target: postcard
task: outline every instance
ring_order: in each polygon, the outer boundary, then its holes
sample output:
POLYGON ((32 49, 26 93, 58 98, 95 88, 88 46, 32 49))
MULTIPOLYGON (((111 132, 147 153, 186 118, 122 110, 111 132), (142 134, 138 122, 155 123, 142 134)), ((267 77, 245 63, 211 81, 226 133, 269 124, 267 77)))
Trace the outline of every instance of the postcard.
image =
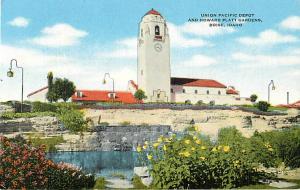
POLYGON ((245 188, 249 189, 276 188, 300 189, 300 0, 273 1, 207 0, 150 0, 146 1, 132 0, 45 0, 41 1, 27 0, 1 0, 0 64, 0 189, 188 189, 245 188))

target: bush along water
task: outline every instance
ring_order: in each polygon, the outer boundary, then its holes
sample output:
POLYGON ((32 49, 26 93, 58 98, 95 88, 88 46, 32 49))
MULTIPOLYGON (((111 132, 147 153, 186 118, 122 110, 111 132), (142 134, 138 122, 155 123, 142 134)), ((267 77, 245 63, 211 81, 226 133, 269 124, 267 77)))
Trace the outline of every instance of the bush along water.
POLYGON ((254 162, 250 155, 249 150, 245 150, 241 147, 237 145, 231 145, 218 142, 212 142, 208 139, 203 137, 195 130, 195 132, 191 132, 179 138, 174 135, 170 137, 165 137, 161 136, 157 141, 152 144, 145 142, 145 144, 138 146, 137 150, 140 154, 143 163, 149 167, 150 173, 153 178, 153 188, 173 189, 182 188, 198 189, 199 188, 235 188, 245 185, 257 183, 259 179, 263 179, 270 176, 263 172, 258 170, 259 164, 254 162))
POLYGON ((88 175, 79 169, 71 165, 62 163, 57 164, 45 157, 45 147, 43 146, 36 148, 26 144, 23 138, 9 139, 0 135, 0 189, 73 189, 90 188, 94 186, 95 181, 93 175, 88 175))

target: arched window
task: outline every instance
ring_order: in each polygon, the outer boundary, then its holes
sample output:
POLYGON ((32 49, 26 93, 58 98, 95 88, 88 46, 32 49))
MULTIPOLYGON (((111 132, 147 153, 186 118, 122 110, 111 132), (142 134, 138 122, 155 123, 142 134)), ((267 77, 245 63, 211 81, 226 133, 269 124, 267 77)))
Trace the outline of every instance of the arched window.
POLYGON ((175 92, 174 91, 172 87, 171 89, 171 93, 175 92))
POLYGON ((219 95, 221 95, 221 91, 219 89, 218 94, 219 95))
POLYGON ((198 90, 195 90, 195 94, 199 93, 198 92, 198 90))
POLYGON ((141 37, 143 37, 143 29, 141 29, 141 37))
POLYGON ((160 35, 160 31, 159 26, 156 25, 155 28, 155 35, 160 35))
POLYGON ((182 92, 185 93, 185 89, 183 89, 182 92))
POLYGON ((208 89, 206 93, 209 94, 209 90, 208 89))

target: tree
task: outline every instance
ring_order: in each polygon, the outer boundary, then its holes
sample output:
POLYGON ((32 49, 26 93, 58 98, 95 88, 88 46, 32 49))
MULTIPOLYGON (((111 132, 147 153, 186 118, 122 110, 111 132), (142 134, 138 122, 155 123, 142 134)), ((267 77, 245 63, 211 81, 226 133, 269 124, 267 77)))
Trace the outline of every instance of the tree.
POLYGON ((256 94, 252 94, 250 97, 250 101, 252 102, 256 102, 256 101, 258 97, 256 94))
POLYGON ((49 72, 47 76, 48 86, 48 91, 46 95, 47 100, 50 102, 57 101, 59 99, 58 95, 53 92, 53 73, 51 72, 49 72))
POLYGON ((146 96, 144 91, 140 89, 139 89, 135 92, 134 96, 136 99, 141 100, 145 99, 148 97, 146 96))
POLYGON ((75 86, 73 82, 68 80, 69 79, 63 78, 65 79, 57 78, 56 78, 54 83, 53 85, 53 89, 52 89, 55 96, 62 99, 66 102, 75 92, 76 87, 75 86))
POLYGON ((268 102, 264 101, 259 101, 257 105, 257 107, 260 111, 264 111, 264 112, 268 111, 268 110, 270 106, 270 105, 268 102))

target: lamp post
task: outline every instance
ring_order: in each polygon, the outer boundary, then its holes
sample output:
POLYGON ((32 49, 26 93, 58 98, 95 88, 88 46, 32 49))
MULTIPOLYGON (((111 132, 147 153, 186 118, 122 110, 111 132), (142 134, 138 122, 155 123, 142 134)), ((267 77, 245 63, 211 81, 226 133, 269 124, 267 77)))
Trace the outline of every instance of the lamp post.
POLYGON ((114 80, 110 75, 109 73, 105 73, 103 80, 103 84, 106 84, 106 79, 105 81, 106 77, 107 77, 111 79, 113 83, 113 87, 112 91, 113 95, 113 103, 115 98, 114 92, 115 94, 114 85, 114 80))
POLYGON ((268 103, 270 103, 270 87, 272 84, 272 90, 275 90, 275 86, 273 80, 271 80, 268 86, 268 103))
POLYGON ((23 82, 24 84, 23 69, 24 71, 23 67, 18 66, 17 61, 16 59, 12 59, 10 62, 10 67, 8 73, 7 71, 7 76, 11 78, 12 77, 14 77, 14 72, 12 70, 12 65, 14 61, 15 63, 16 68, 21 69, 22 73, 22 77, 21 75, 22 80, 21 95, 21 112, 23 112, 23 91, 24 87, 23 82))

